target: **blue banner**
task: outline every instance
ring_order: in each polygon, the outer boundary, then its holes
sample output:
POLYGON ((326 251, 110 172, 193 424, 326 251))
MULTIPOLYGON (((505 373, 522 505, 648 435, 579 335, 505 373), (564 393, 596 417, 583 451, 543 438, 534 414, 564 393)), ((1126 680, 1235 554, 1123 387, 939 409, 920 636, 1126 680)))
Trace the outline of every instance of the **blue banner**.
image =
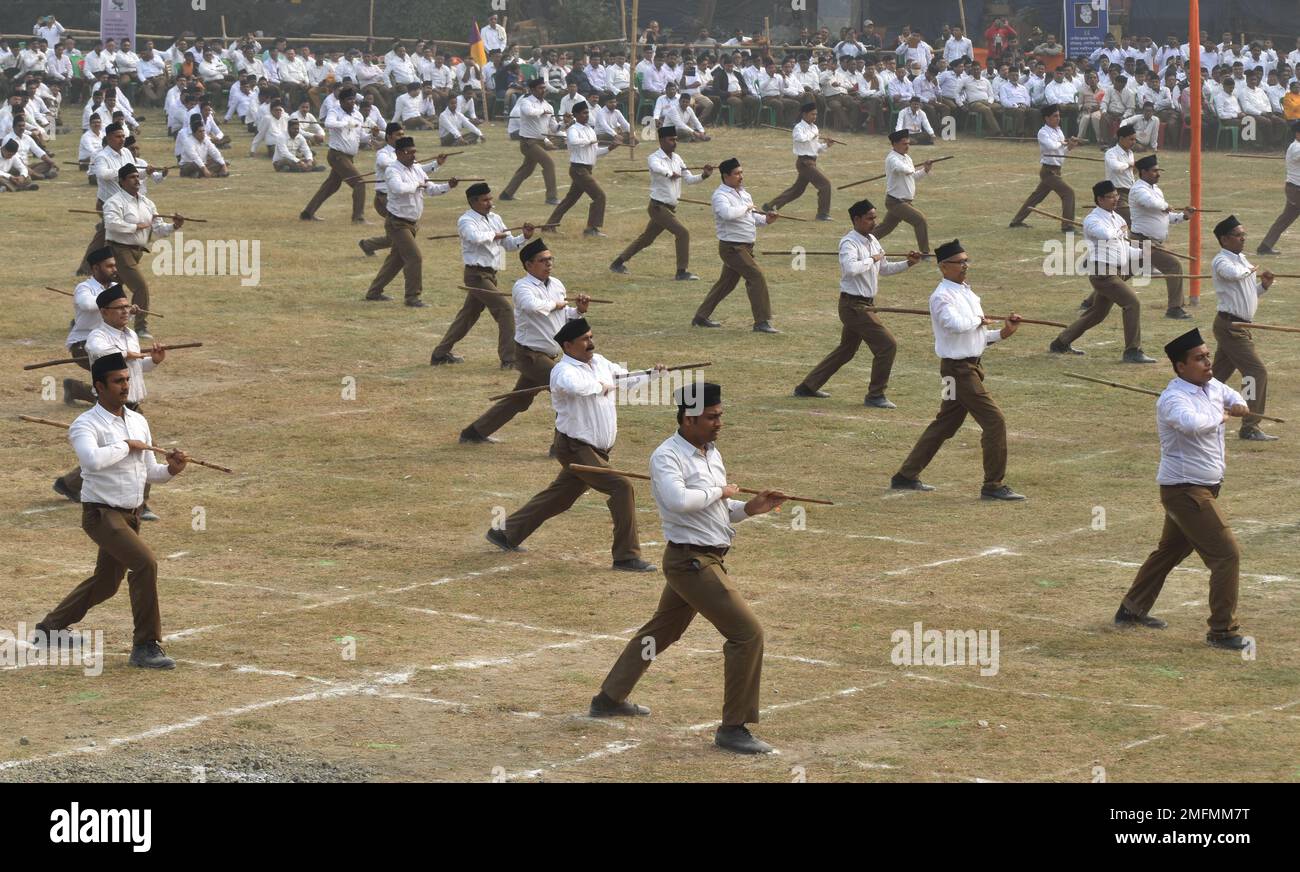
POLYGON ((138 52, 139 48, 136 44, 136 31, 137 23, 136 8, 137 4, 136 0, 101 0, 101 40, 114 39, 120 44, 123 39, 131 39, 133 50, 138 52))
POLYGON ((1108 32, 1108 8, 1109 0, 1063 0, 1063 37, 1067 57, 1087 56, 1097 49, 1103 47, 1105 37, 1108 32))

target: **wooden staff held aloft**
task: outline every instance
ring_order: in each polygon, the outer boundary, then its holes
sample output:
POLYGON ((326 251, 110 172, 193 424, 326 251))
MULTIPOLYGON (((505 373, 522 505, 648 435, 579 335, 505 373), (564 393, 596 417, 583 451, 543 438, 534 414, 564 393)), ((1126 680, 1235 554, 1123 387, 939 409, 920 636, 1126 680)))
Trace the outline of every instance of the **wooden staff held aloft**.
MULTIPOLYGON (((71 424, 20 414, 19 418, 23 421, 66 429, 70 429, 71 424)), ((193 458, 188 458, 186 462, 220 471, 229 474, 233 474, 233 470, 227 467, 193 458)), ((169 454, 171 450, 151 445, 147 445, 148 450, 165 456, 169 454)))
MULTIPOLYGON (((931 316, 931 312, 927 309, 919 309, 888 307, 871 307, 869 311, 877 312, 931 316)), ((1069 325, 1059 322, 1046 320, 1025 318, 1017 316, 1017 321, 1022 324, 1032 324, 1066 329, 1069 325)), ((1010 321, 1010 316, 998 316, 985 314, 985 318, 991 321, 1010 321)))
MULTIPOLYGON (((480 288, 473 288, 466 286, 458 285, 457 288, 468 291, 477 291, 486 292, 492 294, 510 297, 512 293, 508 291, 496 291, 480 288)), ((617 302, 613 300, 589 298, 588 302, 592 303, 611 304, 617 302)), ((576 302, 576 298, 568 297, 565 302, 576 302)))
MULTIPOLYGON (((788 132, 793 132, 792 128, 783 127, 769 124, 761 124, 760 127, 788 132)), ((843 145, 847 145, 847 143, 824 135, 819 135, 819 139, 826 142, 843 145)))
MULTIPOLYGON (((634 168, 632 169, 616 169, 612 171, 615 173, 646 173, 650 172, 649 168, 634 168)), ((692 171, 708 169, 714 165, 700 165, 698 166, 689 166, 685 168, 692 171)))
MULTIPOLYGON (((426 237, 426 239, 432 240, 453 239, 459 239, 459 233, 454 234, 445 234, 426 237)), ((558 222, 547 224, 529 224, 536 229, 543 229, 552 228, 558 226, 558 222)), ((505 228, 505 232, 511 233, 524 230, 525 226, 505 228)))
MULTIPOLYGON (((840 251, 821 251, 807 250, 802 252, 777 250, 760 250, 758 254, 765 255, 788 256, 795 256, 799 254, 813 256, 838 256, 840 251)), ((884 257, 896 257, 907 258, 911 254, 896 252, 893 253, 885 252, 884 257)), ((928 258, 933 258, 934 254, 919 254, 923 259, 928 258)))
POLYGON ((1254 329, 1292 333, 1300 333, 1300 328, 1294 327, 1270 325, 1246 322, 1234 323, 1233 328, 1254 329))
MULTIPOLYGON (((1082 227, 1083 223, 1073 219, 1068 219, 1039 209, 1035 207, 1027 207, 1031 211, 1049 218, 1065 223, 1073 224, 1082 227)), ((1194 261, 1192 257, 1178 253, 1170 249, 1152 244, 1152 248, 1166 253, 1172 256, 1189 262, 1194 261)))
MULTIPOLYGON (((22 368, 25 370, 33 370, 57 365, 61 365, 77 363, 86 360, 85 356, 80 358, 67 358, 26 365, 22 368)), ((195 342, 160 346, 163 351, 167 351, 179 349, 202 347, 203 342, 195 342)), ((132 359, 140 359, 149 355, 150 352, 145 352, 141 351, 139 358, 129 358, 132 359)))
MULTIPOLYGON (((887 174, 883 173, 872 177, 843 185, 837 187, 836 190, 842 190, 885 178, 887 174)), ((932 158, 922 162, 922 165, 927 164, 932 164, 948 160, 954 159, 957 155, 950 155, 936 158, 932 158)))
MULTIPOLYGON (((550 385, 546 384, 504 393, 488 398, 493 402, 508 397, 530 395, 550 390, 550 385)), ((702 362, 665 367, 663 372, 697 369, 710 366, 712 362, 702 362)), ((627 378, 656 373, 656 369, 652 368, 629 372, 618 378, 627 378)))
MULTIPOLYGON (((696 205, 712 206, 711 201, 703 201, 679 197, 677 201, 696 205)), ((786 220, 805 222, 811 219, 795 217, 773 212, 778 218, 786 220)), ((760 209, 752 208, 749 211, 755 214, 766 215, 767 213, 760 209)))
MULTIPOLYGON (((1064 372, 1065 376, 1111 387, 1156 397, 1160 397, 1160 392, 1153 390, 1129 385, 1069 372, 1064 372)), ((1277 423, 1286 423, 1283 419, 1254 413, 1249 413, 1265 420, 1277 423)))
MULTIPOLYGON (((48 286, 45 286, 45 289, 70 297, 75 297, 75 293, 48 286)), ((135 307, 134 311, 139 312, 154 317, 160 318, 165 317, 160 314, 135 307)))
MULTIPOLYGON (((567 468, 575 471, 617 475, 629 478, 645 480, 651 480, 651 476, 644 474, 624 471, 603 467, 590 466, 579 464, 569 464, 567 468)), ((786 501, 803 502, 821 505, 835 505, 832 501, 813 498, 794 496, 786 494, 782 491, 778 491, 786 501)), ((740 487, 740 492, 749 494, 758 495, 765 492, 757 489, 740 487)))

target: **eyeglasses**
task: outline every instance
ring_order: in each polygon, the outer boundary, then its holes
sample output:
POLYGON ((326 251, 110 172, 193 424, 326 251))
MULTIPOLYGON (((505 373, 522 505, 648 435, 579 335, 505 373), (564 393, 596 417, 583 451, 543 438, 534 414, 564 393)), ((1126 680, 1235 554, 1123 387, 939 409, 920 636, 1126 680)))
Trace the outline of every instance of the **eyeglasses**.
POLYGON ((534 258, 534 262, 545 263, 549 264, 555 262, 555 256, 550 256, 552 257, 534 258))
POLYGON ((971 261, 968 259, 959 261, 947 260, 941 262, 953 266, 963 269, 970 267, 971 261))

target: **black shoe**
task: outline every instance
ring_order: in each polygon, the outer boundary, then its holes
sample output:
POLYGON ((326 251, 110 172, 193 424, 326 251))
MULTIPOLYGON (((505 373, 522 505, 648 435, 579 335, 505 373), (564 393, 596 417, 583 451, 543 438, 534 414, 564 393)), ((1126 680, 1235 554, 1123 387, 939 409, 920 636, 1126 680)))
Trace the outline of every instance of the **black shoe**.
POLYGON ((923 484, 919 479, 912 479, 898 474, 891 476, 890 488, 896 490, 934 491, 935 487, 923 484))
POLYGON ((425 308, 429 307, 429 304, 419 298, 414 298, 405 300, 404 305, 413 308, 425 308))
POLYGON ((1148 356, 1139 348, 1125 350, 1122 357, 1122 362, 1126 363, 1137 364, 1156 363, 1154 359, 1148 356))
POLYGON ((499 441, 493 437, 480 435, 471 425, 463 429, 459 435, 459 442, 463 444, 473 444, 496 443, 499 441))
POLYGON ((1222 649, 1239 651, 1248 648, 1249 644, 1242 636, 1235 634, 1227 636, 1213 636, 1207 633, 1206 641, 1209 646, 1222 649))
POLYGON ((80 499, 69 490, 64 483, 61 478, 54 480, 53 490, 59 495, 70 501, 79 503, 80 499))
POLYGON ((608 235, 596 228, 588 228, 583 231, 583 237, 600 238, 607 238, 608 235))
POLYGON ((868 395, 864 399, 864 406, 889 410, 890 409, 897 409, 896 405, 883 396, 873 397, 868 395))
POLYGON ((981 499, 988 500, 1015 501, 1025 500, 1026 497, 1013 491, 1010 487, 1004 485, 994 488, 981 488, 981 499))
POLYGON ((1241 440, 1266 442, 1271 441, 1277 441, 1279 437, 1265 433, 1257 427, 1243 427, 1239 432, 1239 437, 1241 440))
POLYGON ((757 332, 771 334, 778 334, 783 332, 773 327, 768 321, 766 321, 755 323, 752 327, 752 331, 757 332))
POLYGON ((692 318, 691 326, 695 327, 718 328, 722 326, 720 323, 707 318, 696 316, 692 318))
POLYGON ((1029 226, 1026 222, 1022 221, 1014 221, 1009 223, 1008 227, 1012 229, 1028 228, 1029 226))
POLYGON ((676 272, 675 277, 675 281, 698 281, 700 277, 686 270, 676 272))
POLYGON ((374 223, 364 218, 352 218, 350 222, 354 225, 371 225, 374 223))
POLYGON ((1164 620, 1148 615, 1139 615, 1129 610, 1122 603, 1114 617, 1115 625, 1121 627, 1142 626, 1154 629, 1165 629, 1168 625, 1164 620))
POLYGON ((513 201, 516 199, 514 195, 503 193, 497 198, 501 201, 513 201))
POLYGON ((1049 345, 1049 353, 1058 354, 1062 354, 1085 355, 1085 352, 1070 345, 1060 343, 1054 339, 1049 345))
POLYGON ((372 296, 373 295, 368 294, 363 297, 364 301, 379 302, 388 302, 394 299, 390 296, 384 293, 380 293, 372 296))
POLYGON ((141 515, 141 521, 159 521, 160 517, 149 507, 147 505, 142 508, 141 515))
POLYGON ((754 737, 746 727, 742 726, 720 726, 715 735, 715 745, 720 748, 742 754, 764 754, 773 752, 774 748, 766 743, 754 737))
POLYGON ((464 362, 464 358, 453 353, 448 353, 444 355, 431 355, 430 365, 435 366, 446 364, 455 364, 464 362))
POLYGON ((815 217, 814 221, 819 221, 826 222, 834 220, 830 215, 826 214, 820 214, 815 217))
POLYGON ((1273 248, 1269 248, 1261 245, 1256 250, 1256 254, 1266 256, 1276 256, 1281 254, 1281 252, 1273 248))
POLYGON ((371 257, 375 256, 375 250, 368 245, 366 240, 359 240, 358 245, 366 256, 371 257))
POLYGON ((805 398, 829 398, 829 393, 819 390, 809 388, 801 382, 793 391, 793 396, 805 398))
POLYGON ((527 551, 523 547, 510 545, 507 539, 504 531, 493 528, 490 528, 484 536, 487 540, 502 550, 510 552, 522 552, 527 551))
POLYGON ((560 201, 558 197, 548 197, 545 201, 545 205, 553 205, 551 206, 559 205, 560 201))
POLYGON ((1189 320, 1193 317, 1185 311, 1182 307, 1168 308, 1165 314, 1166 318, 1178 320, 1189 320))
POLYGON ((650 716, 651 710, 647 707, 638 705, 626 700, 619 702, 615 702, 602 691, 592 698, 588 715, 593 718, 627 716, 650 716))
POLYGON ((323 221, 323 219, 315 215, 311 215, 305 212, 301 212, 299 216, 300 220, 307 221, 323 221))
POLYGON ((175 667, 175 661, 167 657, 156 641, 133 646, 128 662, 131 666, 154 669, 171 669, 175 667))
POLYGON ((617 274, 627 274, 630 272, 623 262, 616 260, 609 265, 609 270, 617 274))
POLYGON ((630 559, 613 561, 612 569, 620 571, 645 573, 657 571, 657 567, 653 564, 647 562, 639 558, 634 558, 630 559))
POLYGON ((67 646, 78 647, 82 645, 83 639, 80 632, 69 627, 61 630, 50 630, 38 623, 27 641, 36 649, 48 652, 52 649, 56 651, 67 646))

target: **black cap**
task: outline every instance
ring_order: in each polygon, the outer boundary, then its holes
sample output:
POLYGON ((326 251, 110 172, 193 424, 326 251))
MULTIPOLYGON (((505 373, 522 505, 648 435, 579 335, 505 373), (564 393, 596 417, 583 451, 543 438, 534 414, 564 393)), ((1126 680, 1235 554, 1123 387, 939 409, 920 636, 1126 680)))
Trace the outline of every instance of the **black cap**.
POLYGON ((658 136, 660 139, 672 136, 673 137, 677 136, 678 134, 677 128, 673 125, 663 125, 658 130, 658 136))
POLYGON ((386 135, 390 135, 398 131, 403 129, 403 125, 399 122, 394 121, 387 123, 385 131, 386 135))
POLYGON ((721 162, 718 167, 721 174, 725 176, 733 172, 740 167, 740 161, 736 158, 732 157, 721 162))
POLYGON ((87 256, 88 263, 93 265, 114 257, 114 253, 111 247, 106 246, 90 252, 87 256))
POLYGON ((1214 226, 1214 233, 1217 239, 1227 235, 1234 229, 1240 225, 1240 222, 1235 215, 1231 215, 1226 218, 1214 226))
POLYGON ((813 102, 803 103, 800 109, 800 113, 805 114, 817 110, 817 105, 813 102))
POLYGON ((1046 104, 1041 109, 1041 115, 1045 118, 1058 112, 1060 108, 1058 104, 1046 104))
POLYGON ((123 130, 123 125, 114 121, 105 128, 105 135, 107 135, 123 130))
POLYGON ((935 257, 938 262, 942 262, 959 253, 966 252, 958 239, 955 239, 950 242, 938 246, 935 250, 935 257))
POLYGON ((402 149, 415 147, 415 142, 413 138, 408 136, 404 136, 397 139, 394 144, 394 148, 399 150, 402 149))
POLYGON ((905 138, 910 138, 910 133, 906 128, 902 128, 889 133, 889 139, 891 143, 896 143, 905 138))
POLYGON ((545 80, 541 77, 537 77, 528 81, 528 86, 530 89, 545 84, 545 80))
POLYGON ((487 183, 480 182, 469 186, 465 192, 467 200, 471 201, 481 196, 491 193, 491 189, 487 183))
POLYGON ((1176 363, 1184 361, 1187 351, 1205 344, 1197 327, 1179 336, 1164 346, 1164 350, 1172 362, 1176 363))
POLYGON ((851 219, 864 215, 876 207, 867 199, 863 199, 856 202, 849 207, 848 213, 851 219))
POLYGON ((718 384, 707 382, 701 383, 693 381, 684 385, 674 393, 674 401, 680 411, 693 410, 700 412, 707 407, 717 405, 721 402, 721 388, 718 384))
POLYGON ((580 111, 588 111, 590 107, 587 102, 583 100, 580 100, 571 105, 571 113, 576 113, 580 111))
POLYGON ((124 180, 131 175, 138 175, 140 169, 133 163, 128 163, 119 168, 118 174, 119 182, 124 180))
POLYGON ((127 363, 121 353, 114 352, 98 358, 91 364, 92 382, 103 382, 108 373, 127 369, 127 363))
POLYGON ((106 307, 117 299, 126 299, 126 293, 121 284, 112 284, 97 295, 96 300, 97 307, 102 309, 106 307))
POLYGON ((1093 185, 1092 190, 1095 199, 1099 198, 1116 190, 1116 186, 1108 180, 1103 180, 1093 185))
POLYGON ((525 265, 541 252, 548 248, 544 241, 539 237, 534 239, 521 249, 519 254, 521 262, 525 265))
POLYGON ((586 319, 582 317, 567 321, 553 337, 556 342, 561 345, 579 338, 591 330, 590 326, 586 319))
POLYGON ((1117 132, 1117 136, 1122 138, 1123 137, 1132 136, 1136 134, 1136 129, 1131 125, 1123 125, 1118 128, 1117 132))
POLYGON ((1158 166, 1158 160, 1156 155, 1149 155, 1136 161, 1135 165, 1136 169, 1140 171, 1155 168, 1158 166))

